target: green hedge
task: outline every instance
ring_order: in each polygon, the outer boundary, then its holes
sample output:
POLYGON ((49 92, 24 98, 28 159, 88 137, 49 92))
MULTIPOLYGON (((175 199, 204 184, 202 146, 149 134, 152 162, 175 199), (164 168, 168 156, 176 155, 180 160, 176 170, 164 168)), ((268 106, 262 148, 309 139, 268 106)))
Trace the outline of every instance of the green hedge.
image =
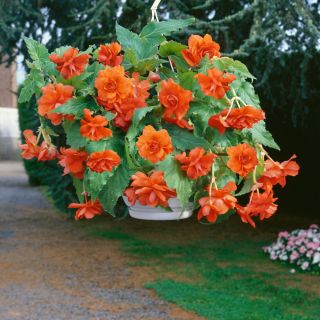
MULTIPOLYGON (((55 207, 64 212, 72 213, 67 207, 70 202, 78 202, 77 197, 72 183, 72 179, 69 175, 65 176, 61 176, 63 171, 56 161, 39 162, 35 159, 23 161, 25 169, 28 175, 30 184, 34 186, 47 186, 49 195, 52 199, 55 207)), ((30 129, 36 132, 40 124, 37 114, 37 105, 34 97, 27 103, 18 104, 19 122, 21 132, 26 129, 30 129)), ((54 142, 59 147, 65 145, 65 137, 58 137, 54 142)), ((56 132, 57 128, 55 128, 56 132)))

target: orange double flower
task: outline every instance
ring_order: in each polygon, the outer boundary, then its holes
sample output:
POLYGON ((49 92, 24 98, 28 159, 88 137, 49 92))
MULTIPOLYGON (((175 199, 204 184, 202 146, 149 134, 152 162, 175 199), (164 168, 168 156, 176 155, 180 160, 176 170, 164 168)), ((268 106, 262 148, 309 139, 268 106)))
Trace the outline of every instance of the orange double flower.
POLYGON ((213 38, 208 34, 203 37, 196 35, 191 35, 188 40, 188 49, 181 50, 182 55, 186 62, 191 66, 196 66, 200 63, 201 59, 207 56, 211 59, 215 56, 220 57, 221 56, 220 51, 220 45, 211 39, 213 38))
POLYGON ((23 135, 25 139, 26 144, 19 144, 19 148, 20 147, 22 151, 21 153, 21 157, 27 160, 29 160, 33 158, 37 158, 39 162, 40 161, 46 161, 55 160, 58 156, 58 152, 55 146, 51 144, 52 145, 48 145, 44 140, 39 147, 37 143, 37 138, 34 134, 32 130, 27 129, 23 131, 23 135))
POLYGON ((77 209, 75 215, 75 220, 83 219, 83 218, 87 219, 91 219, 98 215, 101 215, 103 212, 103 208, 97 198, 93 203, 92 200, 89 200, 84 203, 70 203, 68 207, 68 208, 72 208, 77 209))
POLYGON ((219 215, 222 215, 226 213, 231 209, 235 208, 237 200, 231 193, 237 189, 235 182, 229 182, 221 189, 216 189, 212 188, 210 196, 210 190, 208 186, 206 190, 208 191, 209 195, 208 197, 204 197, 199 200, 199 203, 201 207, 198 213, 198 220, 201 220, 202 218, 206 218, 208 222, 212 223, 216 221, 219 215))
POLYGON ((171 139, 167 131, 168 130, 163 129, 158 131, 155 130, 153 126, 149 125, 144 127, 142 135, 138 139, 136 145, 140 156, 144 159, 148 160, 153 163, 164 160, 167 155, 171 153, 174 149, 172 145, 171 139))
POLYGON ((56 64, 57 64, 56 68, 65 79, 69 79, 75 76, 79 76, 84 70, 91 56, 87 54, 79 54, 79 50, 75 48, 70 48, 64 52, 62 56, 55 54, 51 54, 49 57, 50 60, 56 64))
POLYGON ((204 176, 208 174, 217 155, 211 152, 206 154, 205 149, 198 147, 190 151, 188 157, 185 152, 184 152, 175 156, 175 158, 181 165, 182 170, 186 171, 187 175, 190 179, 196 179, 201 176, 204 176))
POLYGON ((121 64, 123 60, 123 56, 119 55, 122 49, 120 44, 117 42, 113 42, 107 45, 100 45, 98 52, 98 61, 102 63, 107 66, 113 67, 117 66, 121 64))
POLYGON ((245 143, 235 146, 227 148, 227 152, 229 159, 227 165, 232 171, 238 174, 243 177, 246 177, 254 168, 258 164, 258 160, 257 156, 256 149, 245 143))
POLYGON ((230 112, 228 108, 223 110, 218 114, 214 115, 209 118, 208 123, 211 127, 217 128, 220 134, 223 134, 227 128, 237 129, 240 130, 252 128, 255 124, 264 119, 265 119, 265 113, 260 109, 258 109, 252 106, 247 105, 243 107, 234 109, 233 108, 230 112))
POLYGON ((286 184, 286 176, 297 176, 300 168, 296 161, 291 161, 297 157, 294 154, 290 159, 281 163, 269 160, 269 159, 265 161, 265 170, 263 174, 257 182, 262 183, 264 189, 272 188, 273 185, 280 184, 283 188, 286 184))
POLYGON ((159 206, 168 207, 168 199, 172 198, 176 196, 175 190, 168 188, 168 187, 164 179, 164 173, 161 171, 155 171, 149 176, 148 176, 142 172, 136 172, 132 177, 133 182, 131 183, 131 187, 126 189, 125 194, 128 198, 129 202, 133 205, 138 201, 142 205, 154 207, 159 206))
POLYGON ((75 150, 71 148, 65 148, 61 147, 60 149, 60 153, 59 158, 60 159, 59 164, 64 168, 64 172, 63 175, 70 174, 79 179, 82 179, 84 174, 85 168, 85 164, 87 160, 88 155, 85 151, 81 151, 75 150))
POLYGON ((243 207, 243 206, 236 204, 236 211, 244 223, 248 223, 255 228, 255 223, 252 218, 254 216, 259 216, 261 220, 267 219, 271 217, 277 210, 278 206, 274 202, 278 199, 273 197, 273 193, 272 189, 269 190, 262 193, 259 193, 255 191, 252 192, 249 204, 243 207))
POLYGON ((140 81, 140 75, 136 72, 133 73, 131 78, 126 77, 124 68, 121 66, 117 66, 112 68, 107 68, 99 72, 98 76, 95 81, 95 86, 98 91, 98 95, 97 99, 100 105, 102 105, 105 109, 117 114, 114 120, 115 125, 126 131, 129 126, 135 110, 136 108, 140 108, 146 106, 146 100, 149 96, 149 81, 145 80, 140 81))
POLYGON ((73 97, 74 88, 71 86, 58 83, 59 84, 48 84, 42 88, 42 95, 38 101, 38 113, 42 116, 50 120, 53 125, 57 125, 61 124, 62 120, 66 118, 67 119, 71 120, 75 117, 71 115, 64 115, 57 113, 51 113, 54 109, 61 105, 65 103, 73 97))
POLYGON ((112 132, 109 128, 105 128, 108 124, 108 120, 103 116, 99 115, 95 116, 92 116, 92 112, 88 109, 84 109, 84 117, 81 121, 81 125, 80 130, 81 135, 88 138, 89 140, 94 141, 98 141, 103 138, 112 137, 112 132))
POLYGON ((213 68, 208 70, 208 75, 200 73, 194 76, 197 79, 203 93, 216 99, 222 99, 227 91, 230 89, 229 84, 237 78, 233 74, 225 73, 217 69, 213 68))
POLYGON ((163 116, 164 120, 168 122, 176 124, 183 128, 192 129, 192 127, 184 117, 189 109, 190 107, 190 103, 192 100, 192 92, 183 88, 178 84, 176 84, 171 78, 166 81, 161 81, 161 89, 159 93, 159 100, 161 104, 165 109, 163 116))
POLYGON ((107 171, 109 172, 113 170, 113 168, 119 165, 121 161, 121 160, 118 154, 112 150, 106 150, 104 151, 91 153, 88 159, 87 163, 87 167, 91 170, 95 172, 101 173, 107 171))

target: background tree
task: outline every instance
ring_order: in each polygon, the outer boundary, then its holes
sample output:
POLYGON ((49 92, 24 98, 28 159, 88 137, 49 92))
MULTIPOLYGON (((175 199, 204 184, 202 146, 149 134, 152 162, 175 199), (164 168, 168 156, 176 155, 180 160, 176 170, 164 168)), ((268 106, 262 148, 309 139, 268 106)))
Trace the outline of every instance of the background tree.
MULTIPOLYGON (((299 190, 311 181, 316 181, 315 176, 320 174, 313 171, 314 155, 314 137, 318 136, 317 121, 320 115, 319 101, 320 93, 316 85, 320 80, 320 13, 320 2, 315 0, 181 0, 163 1, 159 9, 161 19, 191 17, 197 17, 197 22, 192 28, 179 33, 175 36, 186 41, 188 36, 192 33, 204 34, 209 33, 221 44, 222 52, 246 63, 251 71, 258 79, 254 84, 261 98, 263 106, 271 119, 269 124, 275 136, 286 149, 282 151, 284 159, 293 150, 302 156, 304 161, 301 175, 292 186, 292 190, 299 190)), ((72 45, 82 49, 90 45, 113 40, 116 20, 122 25, 138 32, 150 17, 150 8, 153 0, 129 0, 125 1, 105 0, 0 0, 0 58, 10 64, 18 53, 27 58, 25 43, 21 40, 23 35, 45 42, 50 51, 61 45, 72 45)), ((317 188, 310 190, 308 196, 316 200, 320 194, 317 188)), ((294 205, 298 204, 298 196, 288 202, 294 205)))

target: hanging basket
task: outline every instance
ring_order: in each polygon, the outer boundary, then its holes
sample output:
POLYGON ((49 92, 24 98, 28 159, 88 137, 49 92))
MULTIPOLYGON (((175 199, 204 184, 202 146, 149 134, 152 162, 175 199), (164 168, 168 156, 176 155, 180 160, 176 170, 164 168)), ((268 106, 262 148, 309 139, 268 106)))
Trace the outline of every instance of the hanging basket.
POLYGON ((154 220, 163 221, 178 220, 185 219, 191 217, 193 210, 193 206, 190 202, 185 208, 182 207, 180 202, 177 198, 173 198, 168 200, 169 208, 166 210, 160 207, 156 207, 144 206, 138 203, 131 205, 126 196, 122 196, 124 201, 128 207, 129 211, 129 215, 133 218, 143 220, 154 220))
POLYGON ((19 103, 29 101, 32 96, 36 96, 41 126, 36 135, 30 130, 25 130, 21 156, 26 159, 36 158, 40 161, 56 161, 63 169, 63 175, 71 175, 79 202, 70 204, 69 208, 76 208, 75 219, 90 219, 105 212, 114 216, 121 213, 125 201, 133 218, 149 220, 178 220, 190 217, 194 208, 198 208, 197 217, 213 223, 237 212, 243 222, 255 226, 253 219, 258 216, 261 220, 271 217, 277 210, 276 198, 273 191, 273 185, 285 185, 287 176, 298 175, 299 165, 292 158, 282 163, 272 160, 265 147, 280 149, 265 125, 265 116, 252 84, 255 78, 243 63, 221 54, 219 45, 208 35, 190 35, 188 45, 168 39, 172 32, 187 28, 194 23, 194 19, 159 21, 156 10, 160 0, 156 0, 152 8, 152 20, 137 34, 116 24, 117 42, 90 47, 84 51, 69 47, 60 47, 50 54, 44 46, 32 39, 24 39, 33 62, 29 64, 30 72, 19 97, 19 103), (239 205, 238 197, 247 194, 246 206, 239 205), (63 146, 57 142, 57 136, 67 143, 63 146))

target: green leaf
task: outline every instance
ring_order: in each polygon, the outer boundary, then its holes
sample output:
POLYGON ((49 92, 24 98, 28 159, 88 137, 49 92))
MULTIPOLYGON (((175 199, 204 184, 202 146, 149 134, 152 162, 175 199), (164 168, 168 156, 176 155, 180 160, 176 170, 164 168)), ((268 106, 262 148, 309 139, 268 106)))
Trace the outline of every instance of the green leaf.
POLYGON ((192 149, 196 147, 202 147, 206 149, 210 149, 211 147, 210 143, 208 141, 201 137, 196 136, 190 132, 175 125, 167 124, 166 123, 163 127, 167 130, 172 140, 173 145, 180 150, 185 151, 183 150, 188 150, 192 149))
POLYGON ((167 156, 166 159, 158 164, 159 169, 164 172, 164 177, 167 184, 169 188, 175 189, 177 193, 177 198, 181 201, 182 206, 186 206, 192 193, 192 181, 188 179, 184 171, 181 170, 180 165, 173 157, 167 156))
POLYGON ((84 178, 85 182, 86 192, 87 190, 90 195, 91 199, 94 200, 98 197, 99 194, 110 178, 114 173, 116 169, 110 172, 104 172, 100 173, 94 172, 90 170, 87 170, 84 178))
POLYGON ((130 182, 131 175, 133 172, 129 170, 125 162, 122 160, 121 164, 116 168, 113 175, 108 179, 101 192, 99 193, 98 198, 104 209, 111 215, 115 216, 114 209, 116 205, 118 200, 122 195, 125 189, 126 189, 130 182))
POLYGON ((120 43, 125 50, 126 51, 129 49, 136 53, 138 59, 144 59, 149 58, 157 54, 157 46, 154 44, 145 39, 141 39, 138 34, 134 33, 123 27, 118 24, 116 24, 116 30, 117 38, 120 43))
MULTIPOLYGON (((246 178, 240 191, 235 194, 235 196, 240 196, 246 194, 250 192, 252 187, 254 184, 253 176, 253 172, 250 172, 246 178)), ((256 173, 256 180, 258 180, 260 178, 264 171, 264 167, 263 164, 261 164, 257 166, 256 173)))
POLYGON ((60 55, 58 56, 63 56, 63 54, 69 49, 73 47, 71 46, 62 46, 60 47, 55 49, 54 52, 54 53, 60 55))
POLYGON ((92 55, 92 54, 96 48, 96 45, 92 44, 93 45, 89 45, 89 46, 85 51, 81 51, 80 50, 79 55, 83 54, 87 54, 92 55))
POLYGON ((73 149, 77 150, 80 148, 84 147, 87 143, 87 139, 81 135, 80 130, 80 124, 78 121, 74 121, 70 127, 66 132, 67 136, 67 144, 73 149))
POLYGON ((87 80, 88 83, 92 86, 94 86, 94 82, 98 75, 99 71, 103 70, 104 69, 104 65, 96 61, 96 62, 93 63, 89 65, 88 66, 86 70, 90 75, 87 80))
POLYGON ((28 102, 34 94, 38 97, 39 97, 41 93, 41 89, 45 84, 45 82, 42 74, 40 70, 36 69, 31 69, 30 73, 26 79, 23 84, 23 87, 19 96, 18 103, 21 103, 28 102))
POLYGON ((166 62, 167 61, 157 58, 150 58, 148 59, 144 59, 139 61, 135 68, 135 71, 137 71, 141 74, 145 74, 148 70, 149 71, 153 70, 161 64, 166 62))
POLYGON ((156 41, 160 41, 159 44, 163 41, 161 41, 161 36, 166 35, 170 35, 170 33, 187 27, 195 22, 195 18, 188 18, 190 19, 177 20, 171 19, 173 20, 163 21, 159 22, 153 21, 147 24, 142 30, 139 37, 144 38, 150 40, 156 41))
POLYGON ((197 87, 197 82, 194 76, 196 75, 196 73, 192 71, 189 71, 179 74, 179 83, 182 87, 191 91, 195 91, 195 87, 197 87))
POLYGON ((250 132, 252 136, 253 139, 257 142, 265 146, 278 150, 280 150, 280 148, 273 138, 271 133, 266 129, 265 122, 263 121, 258 122, 260 123, 255 124, 253 128, 247 130, 243 130, 246 132, 250 132))
POLYGON ((254 89, 251 83, 248 82, 240 79, 238 79, 234 81, 229 85, 234 89, 235 89, 236 93, 246 104, 254 106, 258 108, 260 108, 260 103, 259 98, 255 93, 254 89))
POLYGON ((177 73, 174 72, 170 69, 165 67, 161 67, 158 72, 160 76, 161 80, 169 80, 167 79, 172 78, 173 80, 177 80, 177 73))
POLYGON ((128 140, 132 140, 136 137, 138 133, 139 125, 142 119, 150 112, 154 110, 155 106, 149 106, 151 107, 147 107, 136 109, 134 115, 132 119, 131 125, 127 133, 126 137, 128 140))
POLYGON ((190 102, 190 108, 188 112, 188 114, 195 125, 195 131, 199 136, 203 135, 208 126, 208 121, 210 117, 210 116, 214 114, 214 108, 208 104, 200 102, 190 102))
POLYGON ((188 71, 190 67, 189 66, 183 58, 178 56, 172 55, 170 57, 174 63, 176 69, 180 72, 186 72, 188 71))
POLYGON ((104 151, 110 149, 112 149, 112 138, 110 139, 102 139, 98 141, 89 141, 87 145, 85 146, 86 152, 90 154, 94 152, 104 151))
POLYGON ((47 134, 54 137, 58 137, 60 135, 53 130, 53 129, 48 126, 46 126, 44 130, 45 130, 47 134))
POLYGON ((161 44, 159 50, 159 52, 160 56, 167 57, 171 55, 175 55, 180 56, 182 50, 188 48, 187 46, 175 41, 171 40, 172 41, 167 41, 161 44))
POLYGON ((42 71, 50 74, 54 73, 55 67, 54 69, 54 65, 49 59, 49 54, 47 49, 44 45, 37 41, 33 40, 34 39, 23 37, 24 40, 28 49, 28 52, 33 61, 33 65, 38 69, 42 71))
POLYGON ((84 195, 82 194, 83 192, 83 181, 79 179, 77 179, 73 177, 72 180, 73 178, 73 184, 75 188, 78 199, 80 203, 84 202, 84 195))
POLYGON ((255 77, 250 73, 245 64, 237 60, 233 60, 232 58, 226 57, 220 57, 222 58, 215 57, 214 60, 214 66, 220 70, 223 71, 235 72, 246 78, 255 79, 255 77))
POLYGON ((58 77, 58 82, 63 84, 66 85, 70 85, 77 89, 82 89, 86 87, 88 85, 85 80, 93 75, 93 72, 84 71, 81 75, 73 77, 70 79, 65 79, 61 76, 58 77))
POLYGON ((109 111, 103 111, 102 114, 106 119, 107 117, 108 122, 109 121, 113 120, 116 116, 116 114, 109 111))
POLYGON ((83 97, 73 98, 67 101, 66 103, 59 106, 51 112, 54 113, 69 114, 74 115, 79 119, 83 118, 83 110, 86 108, 93 111, 98 111, 99 107, 93 98, 89 96, 85 97, 83 97))
POLYGON ((132 67, 137 65, 138 63, 138 59, 137 55, 135 51, 131 49, 128 49, 124 54, 124 58, 123 63, 122 63, 125 68, 126 69, 130 69, 132 67))

